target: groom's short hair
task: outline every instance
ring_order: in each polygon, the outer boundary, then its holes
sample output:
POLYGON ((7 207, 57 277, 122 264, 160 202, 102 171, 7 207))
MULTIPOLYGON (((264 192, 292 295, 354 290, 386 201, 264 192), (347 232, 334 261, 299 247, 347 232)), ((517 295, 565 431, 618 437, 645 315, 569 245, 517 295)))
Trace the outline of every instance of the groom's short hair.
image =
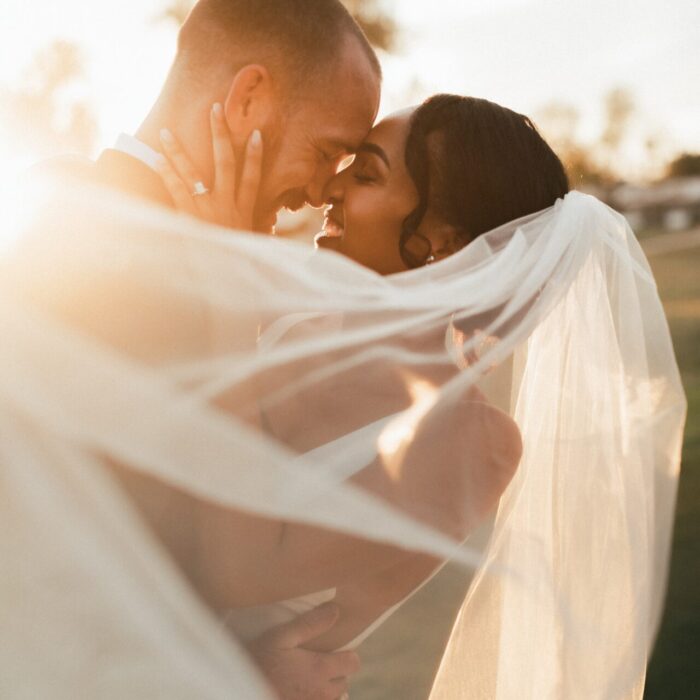
POLYGON ((214 67, 226 66, 233 70, 252 62, 267 62, 285 74, 285 83, 295 90, 328 76, 336 66, 339 50, 347 38, 354 38, 360 45, 377 76, 381 78, 381 68, 376 55, 362 30, 339 0, 199 0, 180 31, 177 61, 193 78, 203 80, 214 67))

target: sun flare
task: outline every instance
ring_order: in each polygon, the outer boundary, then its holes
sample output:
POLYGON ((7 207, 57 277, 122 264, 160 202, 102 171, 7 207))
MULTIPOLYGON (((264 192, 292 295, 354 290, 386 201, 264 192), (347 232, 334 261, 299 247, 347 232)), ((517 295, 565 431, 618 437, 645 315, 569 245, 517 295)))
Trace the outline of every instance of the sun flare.
POLYGON ((401 476, 401 470, 405 453, 412 442, 417 428, 421 421, 436 403, 438 394, 436 387, 424 379, 408 376, 407 381, 407 388, 412 400, 412 405, 387 424, 377 439, 377 450, 387 473, 393 481, 398 481, 401 476))

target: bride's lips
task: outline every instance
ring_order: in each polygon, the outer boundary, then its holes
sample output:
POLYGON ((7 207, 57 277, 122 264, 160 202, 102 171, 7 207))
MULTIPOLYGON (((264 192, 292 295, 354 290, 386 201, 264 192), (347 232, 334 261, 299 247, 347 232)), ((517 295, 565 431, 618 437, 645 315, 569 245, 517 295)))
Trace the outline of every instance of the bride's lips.
POLYGON ((342 237, 344 233, 344 222, 340 213, 334 206, 326 208, 323 226, 324 234, 330 237, 342 237))
POLYGON ((336 210, 334 206, 326 208, 323 226, 323 231, 316 236, 315 242, 318 247, 328 248, 337 250, 341 244, 344 233, 344 223, 342 219, 341 212, 336 210))

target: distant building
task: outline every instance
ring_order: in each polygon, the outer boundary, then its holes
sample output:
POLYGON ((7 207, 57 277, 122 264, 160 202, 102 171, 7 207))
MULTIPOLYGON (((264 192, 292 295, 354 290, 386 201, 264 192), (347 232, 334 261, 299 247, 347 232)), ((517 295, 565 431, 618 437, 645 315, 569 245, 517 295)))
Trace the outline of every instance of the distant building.
POLYGON ((687 229, 700 224, 700 176, 668 179, 648 186, 626 184, 620 185, 609 192, 605 198, 610 205, 625 215, 633 229, 640 230, 651 228, 660 228, 672 231, 687 229))

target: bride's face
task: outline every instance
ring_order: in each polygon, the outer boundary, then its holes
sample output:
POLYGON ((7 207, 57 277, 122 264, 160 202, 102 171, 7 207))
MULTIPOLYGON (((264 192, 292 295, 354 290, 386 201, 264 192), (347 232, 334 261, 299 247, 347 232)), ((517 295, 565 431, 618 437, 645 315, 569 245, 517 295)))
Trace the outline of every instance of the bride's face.
POLYGON ((392 115, 375 126, 358 150, 353 163, 334 177, 327 186, 325 196, 329 205, 323 232, 316 239, 319 247, 335 250, 381 274, 389 274, 406 270, 407 266, 401 257, 399 244, 403 221, 418 206, 419 196, 405 163, 405 148, 412 110, 392 115))

